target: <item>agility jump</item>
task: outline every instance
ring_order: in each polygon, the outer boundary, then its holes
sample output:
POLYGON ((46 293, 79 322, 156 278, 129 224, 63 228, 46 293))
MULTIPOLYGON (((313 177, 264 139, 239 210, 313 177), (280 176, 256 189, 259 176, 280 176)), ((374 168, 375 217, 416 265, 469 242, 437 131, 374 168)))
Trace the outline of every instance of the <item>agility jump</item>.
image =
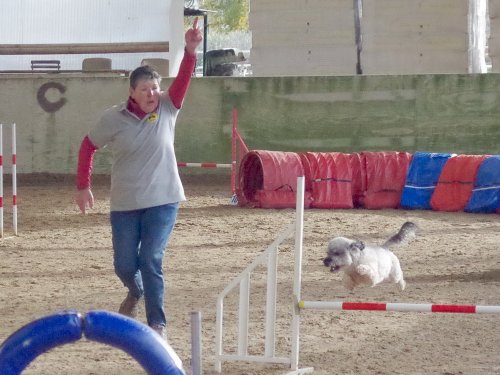
POLYGON ((237 361, 284 364, 289 365, 291 370, 287 375, 309 373, 314 371, 313 367, 299 368, 300 336, 300 315, 302 310, 310 309, 329 310, 351 310, 409 312, 484 314, 500 314, 500 306, 396 303, 351 302, 333 301, 311 301, 303 300, 301 295, 303 236, 304 198, 304 177, 298 177, 297 181, 296 208, 296 220, 288 226, 265 251, 258 256, 244 271, 229 283, 217 298, 216 340, 215 370, 221 373, 223 361, 237 361), (275 344, 276 340, 274 328, 276 319, 277 261, 279 246, 293 234, 295 235, 293 295, 293 316, 291 324, 291 354, 286 357, 279 357, 275 355, 275 344), (250 276, 258 265, 267 265, 267 288, 265 312, 265 352, 261 355, 248 355, 250 276), (238 346, 236 354, 228 354, 223 352, 224 331, 223 326, 224 299, 235 287, 239 287, 238 332, 238 346))

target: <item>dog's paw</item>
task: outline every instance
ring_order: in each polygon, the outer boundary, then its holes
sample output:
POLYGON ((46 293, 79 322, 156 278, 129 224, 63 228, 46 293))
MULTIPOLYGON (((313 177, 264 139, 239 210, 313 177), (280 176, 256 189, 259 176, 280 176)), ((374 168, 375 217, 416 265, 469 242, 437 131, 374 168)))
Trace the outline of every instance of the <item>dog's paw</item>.
POLYGON ((351 277, 344 277, 343 280, 343 284, 345 288, 351 291, 353 290, 356 285, 352 279, 351 277))
POLYGON ((398 283, 398 286, 401 292, 402 291, 405 289, 406 285, 406 284, 405 280, 401 279, 398 283))
POLYGON ((365 265, 358 265, 356 268, 356 272, 360 275, 367 275, 369 276, 373 274, 373 272, 372 270, 369 266, 365 265))

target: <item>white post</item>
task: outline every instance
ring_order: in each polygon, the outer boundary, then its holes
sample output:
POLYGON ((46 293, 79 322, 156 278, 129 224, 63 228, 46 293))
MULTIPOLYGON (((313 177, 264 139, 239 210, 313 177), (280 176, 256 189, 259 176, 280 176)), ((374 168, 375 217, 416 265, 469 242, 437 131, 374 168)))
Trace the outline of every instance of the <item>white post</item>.
POLYGON ((202 375, 202 356, 201 333, 201 312, 197 311, 193 311, 191 314, 191 350, 192 354, 191 361, 191 368, 192 370, 191 375, 202 375))
POLYGON ((223 336, 223 315, 224 311, 223 302, 223 295, 219 295, 217 299, 216 314, 216 341, 215 369, 216 373, 221 373, 222 367, 222 363, 221 358, 223 350, 223 342, 222 344, 223 336))
POLYGON ((278 247, 275 251, 269 254, 267 276, 266 310, 265 333, 265 356, 269 358, 275 356, 275 334, 276 312, 276 307, 277 299, 276 301, 277 289, 277 271, 278 247))
POLYGON ((247 355, 248 351, 248 333, 249 307, 250 299, 249 301, 250 287, 250 272, 241 280, 240 287, 239 310, 238 352, 238 355, 243 356, 247 355))
POLYGON ((14 122, 12 125, 12 171, 11 169, 12 175, 12 187, 13 205, 12 209, 13 215, 13 228, 14 234, 16 237, 18 233, 17 226, 17 159, 16 152, 17 154, 16 139, 16 125, 14 122))
POLYGON ((297 178, 296 214, 295 245, 295 261, 294 272, 293 295, 294 301, 292 327, 292 337, 291 368, 293 370, 298 370, 299 350, 299 338, 300 316, 300 311, 298 308, 298 303, 301 299, 301 279, 303 243, 303 226, 304 204, 304 176, 297 178))

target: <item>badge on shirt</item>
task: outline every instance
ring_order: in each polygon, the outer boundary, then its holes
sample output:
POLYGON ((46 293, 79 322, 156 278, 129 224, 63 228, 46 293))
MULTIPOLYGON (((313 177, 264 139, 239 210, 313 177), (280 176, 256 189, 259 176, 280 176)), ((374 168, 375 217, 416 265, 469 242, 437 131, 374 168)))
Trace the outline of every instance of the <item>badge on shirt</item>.
POLYGON ((158 119, 158 113, 154 112, 150 114, 147 120, 150 123, 155 123, 158 119))

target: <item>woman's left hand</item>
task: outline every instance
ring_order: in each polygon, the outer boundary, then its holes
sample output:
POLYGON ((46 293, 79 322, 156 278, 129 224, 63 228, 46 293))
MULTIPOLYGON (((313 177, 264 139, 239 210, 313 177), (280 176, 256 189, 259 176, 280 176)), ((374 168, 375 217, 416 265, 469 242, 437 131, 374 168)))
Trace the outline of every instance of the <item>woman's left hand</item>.
POLYGON ((196 50, 196 49, 203 39, 203 37, 201 31, 198 27, 198 17, 195 17, 192 28, 188 29, 185 34, 185 36, 186 50, 192 54, 195 54, 196 50))

